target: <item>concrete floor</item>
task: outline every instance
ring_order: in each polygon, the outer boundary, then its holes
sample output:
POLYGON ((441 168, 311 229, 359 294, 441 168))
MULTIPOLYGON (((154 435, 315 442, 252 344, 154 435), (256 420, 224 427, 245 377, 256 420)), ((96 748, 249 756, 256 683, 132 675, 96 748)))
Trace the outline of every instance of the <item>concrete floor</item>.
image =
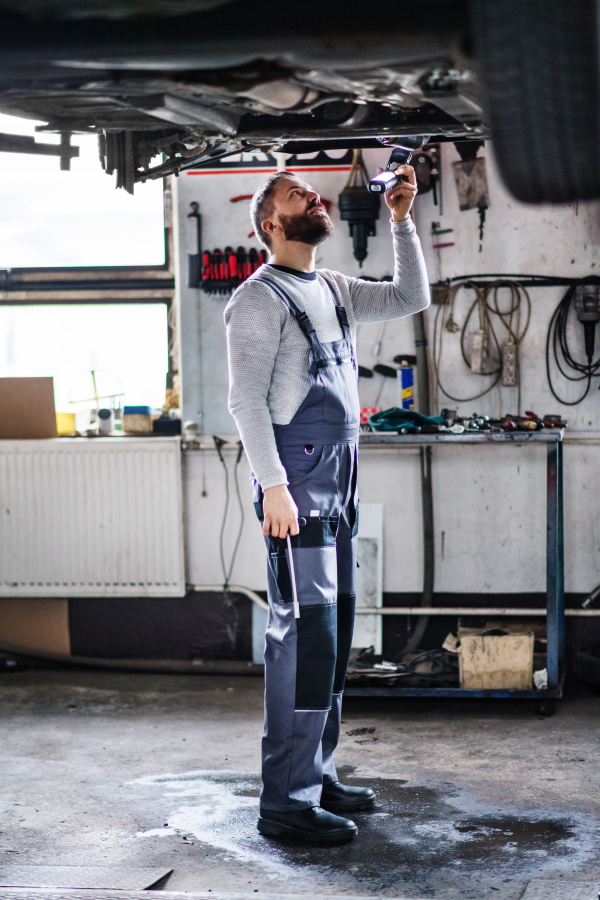
POLYGON ((380 801, 373 812, 355 814, 360 834, 354 842, 333 848, 267 840, 256 833, 263 684, 258 678, 132 675, 66 671, 32 670, 0 675, 1 775, 0 863, 174 867, 166 890, 339 894, 513 900, 547 895, 541 879, 563 885, 564 897, 578 896, 575 882, 600 883, 598 757, 600 699, 577 687, 551 718, 541 718, 531 705, 503 702, 384 701, 346 700, 338 762, 346 780, 375 787, 380 801))

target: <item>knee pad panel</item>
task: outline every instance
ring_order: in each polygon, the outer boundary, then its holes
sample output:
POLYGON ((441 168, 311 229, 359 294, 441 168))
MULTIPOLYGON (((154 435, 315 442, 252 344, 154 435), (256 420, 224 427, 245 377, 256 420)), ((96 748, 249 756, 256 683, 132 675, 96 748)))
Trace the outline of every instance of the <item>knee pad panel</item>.
POLYGON ((334 604, 318 606, 302 606, 300 618, 296 620, 297 634, 297 658, 295 708, 299 710, 313 710, 326 709, 331 706, 337 646, 337 609, 334 604))

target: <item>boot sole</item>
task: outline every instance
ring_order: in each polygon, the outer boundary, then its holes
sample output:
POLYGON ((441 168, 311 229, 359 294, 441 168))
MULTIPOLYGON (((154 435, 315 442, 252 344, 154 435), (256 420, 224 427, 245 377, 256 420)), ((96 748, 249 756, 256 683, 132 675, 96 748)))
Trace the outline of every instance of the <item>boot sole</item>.
POLYGON ((259 817, 257 828, 260 833, 264 835, 275 836, 292 836, 301 840, 323 843, 327 843, 340 842, 354 838, 358 832, 356 825, 353 829, 346 829, 328 832, 311 834, 292 827, 259 817))
POLYGON ((320 804, 322 808, 334 813, 343 812, 347 812, 364 810, 373 807, 376 802, 376 797, 363 801, 334 801, 328 802, 322 799, 320 804))

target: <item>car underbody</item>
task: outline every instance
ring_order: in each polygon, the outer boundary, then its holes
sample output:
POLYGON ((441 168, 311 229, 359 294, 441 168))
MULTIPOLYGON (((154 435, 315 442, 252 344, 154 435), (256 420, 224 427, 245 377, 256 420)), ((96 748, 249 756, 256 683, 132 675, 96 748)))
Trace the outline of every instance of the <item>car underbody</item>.
POLYGON ((1 0, 0 26, 10 38, 0 49, 0 112, 41 121, 38 132, 60 133, 67 167, 71 134, 98 133, 101 164, 109 174, 116 173, 116 185, 133 193, 135 183, 175 173, 244 150, 281 150, 296 154, 326 148, 392 145, 406 135, 430 135, 433 141, 480 139, 489 136, 475 64, 468 51, 469 31, 466 4, 452 0, 421 0, 401 15, 398 3, 379 4, 375 18, 364 22, 364 5, 353 15, 353 4, 305 2, 300 10, 273 10, 273 3, 220 0, 149 0, 142 19, 138 0, 98 0, 90 5, 67 0, 1 0))

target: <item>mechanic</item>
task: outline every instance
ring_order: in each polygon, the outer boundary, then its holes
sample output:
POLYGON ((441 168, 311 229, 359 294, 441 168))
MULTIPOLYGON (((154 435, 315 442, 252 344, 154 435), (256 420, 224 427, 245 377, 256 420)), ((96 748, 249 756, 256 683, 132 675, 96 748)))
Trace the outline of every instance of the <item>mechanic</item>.
POLYGON ((270 260, 236 290, 225 310, 230 381, 229 404, 253 471, 254 499, 266 542, 269 609, 265 653, 265 721, 262 748, 262 787, 258 828, 261 833, 330 842, 351 838, 358 832, 355 823, 342 814, 372 806, 377 798, 370 788, 341 785, 332 758, 339 738, 342 695, 353 633, 358 520, 357 457, 360 412, 357 387, 356 324, 404 317, 427 308, 430 289, 419 240, 409 214, 417 191, 414 168, 402 166, 403 180, 384 196, 391 213, 395 265, 393 282, 367 282, 325 269, 315 270, 316 248, 333 233, 333 224, 317 192, 290 172, 275 173, 256 191, 250 207, 255 233, 270 252, 270 260), (295 619, 285 538, 292 535, 293 558, 301 615, 295 619))

